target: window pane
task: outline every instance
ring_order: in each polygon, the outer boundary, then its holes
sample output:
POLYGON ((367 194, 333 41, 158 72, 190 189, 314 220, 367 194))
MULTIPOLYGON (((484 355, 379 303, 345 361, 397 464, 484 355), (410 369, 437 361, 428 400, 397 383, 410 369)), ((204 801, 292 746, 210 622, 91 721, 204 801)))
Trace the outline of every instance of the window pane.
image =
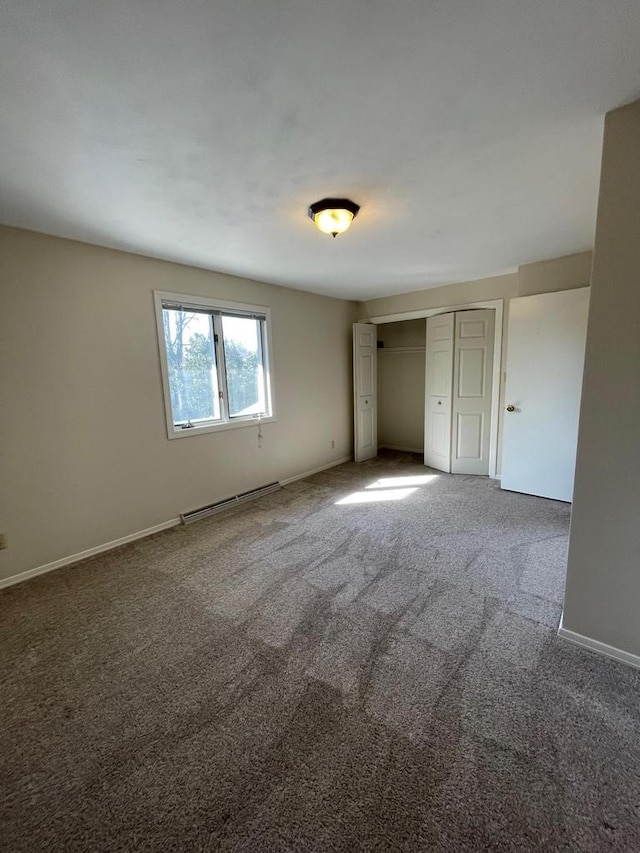
POLYGON ((163 309, 163 320, 173 420, 174 424, 181 424, 192 421, 219 419, 219 398, 212 325, 210 316, 200 313, 171 309, 163 309))
POLYGON ((226 364, 229 412, 230 417, 236 417, 266 413, 266 401, 263 366, 261 327, 261 321, 249 318, 230 317, 222 315, 222 320, 224 351, 226 364))

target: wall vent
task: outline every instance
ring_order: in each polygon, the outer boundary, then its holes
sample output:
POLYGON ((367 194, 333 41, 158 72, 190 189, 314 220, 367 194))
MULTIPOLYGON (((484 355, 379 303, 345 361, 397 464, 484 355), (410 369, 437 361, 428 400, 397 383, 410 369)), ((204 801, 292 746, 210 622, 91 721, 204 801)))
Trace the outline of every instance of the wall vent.
POLYGON ((249 502, 267 494, 271 493, 281 488, 281 484, 277 481, 261 487, 241 493, 233 497, 181 514, 181 521, 186 525, 216 514, 243 503, 249 502))

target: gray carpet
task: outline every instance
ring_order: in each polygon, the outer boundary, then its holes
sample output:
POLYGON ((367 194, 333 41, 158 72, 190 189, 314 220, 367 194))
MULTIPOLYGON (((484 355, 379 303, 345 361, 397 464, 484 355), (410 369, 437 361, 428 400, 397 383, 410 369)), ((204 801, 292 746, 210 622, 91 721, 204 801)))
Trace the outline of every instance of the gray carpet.
POLYGON ((555 636, 561 609, 569 511, 565 504, 504 492, 485 478, 443 475, 418 485, 393 479, 429 474, 414 456, 390 454, 362 466, 348 464, 287 487, 259 501, 187 528, 178 528, 0 593, 0 676, 1 846, 6 851, 539 851, 640 851, 640 673, 567 644, 555 636), (375 494, 375 502, 337 503, 375 494))

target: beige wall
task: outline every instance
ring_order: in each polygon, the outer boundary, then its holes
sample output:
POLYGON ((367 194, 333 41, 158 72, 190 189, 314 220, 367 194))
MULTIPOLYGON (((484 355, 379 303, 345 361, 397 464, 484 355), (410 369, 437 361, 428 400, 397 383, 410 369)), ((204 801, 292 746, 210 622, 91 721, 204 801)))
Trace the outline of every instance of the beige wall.
POLYGON ((351 329, 355 306, 351 303, 19 230, 0 227, 0 427, 1 445, 0 532, 7 534, 9 549, 0 552, 0 580, 169 520, 184 511, 277 479, 282 480, 352 454, 351 329), (259 448, 255 426, 173 440, 167 439, 152 290, 174 291, 270 306, 272 310, 274 388, 278 421, 263 425, 264 441, 259 448))
POLYGON ((378 332, 377 337, 383 344, 382 350, 392 348, 392 349, 417 348, 421 347, 424 349, 426 345, 426 319, 415 319, 398 322, 385 323, 378 326, 378 332))
POLYGON ((449 285, 366 301, 359 303, 359 317, 364 318, 372 318, 428 309, 452 307, 478 301, 505 298, 518 295, 518 273, 449 285))
POLYGON ((635 655, 640 655, 640 130, 640 101, 611 113, 606 117, 599 203, 593 265, 591 303, 587 340, 563 628, 635 655))
POLYGON ((591 251, 520 266, 517 272, 473 281, 460 283, 388 297, 371 300, 359 303, 358 312, 361 319, 442 307, 454 307, 472 302, 511 298, 584 286, 589 283, 591 264, 591 251))
POLYGON ((426 324, 424 319, 378 325, 378 339, 385 344, 378 352, 378 443, 380 447, 392 447, 422 451, 424 430, 425 354, 426 324))

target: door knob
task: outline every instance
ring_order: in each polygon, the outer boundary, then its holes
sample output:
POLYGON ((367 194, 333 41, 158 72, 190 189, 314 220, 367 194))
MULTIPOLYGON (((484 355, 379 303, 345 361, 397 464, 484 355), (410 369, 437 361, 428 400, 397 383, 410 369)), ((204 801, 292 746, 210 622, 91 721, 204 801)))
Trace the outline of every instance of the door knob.
POLYGON ((506 408, 506 411, 511 413, 515 411, 515 406, 512 404, 508 404, 506 408))

